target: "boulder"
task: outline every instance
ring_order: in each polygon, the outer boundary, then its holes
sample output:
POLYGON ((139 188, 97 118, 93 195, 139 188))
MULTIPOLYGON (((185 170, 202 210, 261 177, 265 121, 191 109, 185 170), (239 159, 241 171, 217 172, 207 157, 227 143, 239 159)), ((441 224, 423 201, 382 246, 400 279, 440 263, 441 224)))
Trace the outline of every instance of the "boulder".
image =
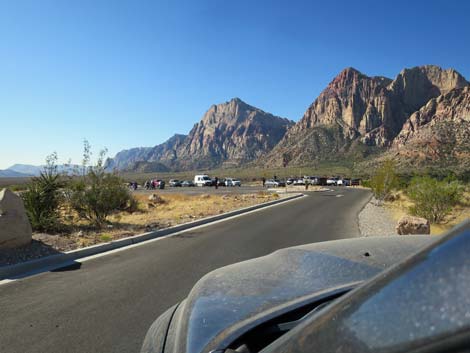
POLYGON ((17 195, 8 189, 3 189, 0 193, 0 249, 5 248, 11 248, 18 247, 30 244, 32 237, 32 229, 24 207, 22 199, 17 195))
POLYGON ((424 218, 409 216, 404 216, 399 220, 397 225, 396 230, 399 235, 420 234, 430 234, 430 225, 429 221, 424 218))
POLYGON ((148 200, 153 203, 156 204, 161 204, 165 203, 165 200, 158 195, 154 193, 148 197, 148 200))

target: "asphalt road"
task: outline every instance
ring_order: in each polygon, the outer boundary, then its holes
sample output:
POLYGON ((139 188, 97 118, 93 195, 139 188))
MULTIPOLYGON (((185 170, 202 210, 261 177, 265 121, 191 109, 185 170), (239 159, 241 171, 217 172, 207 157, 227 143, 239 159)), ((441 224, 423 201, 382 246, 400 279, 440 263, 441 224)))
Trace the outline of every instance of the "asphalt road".
POLYGON ((370 196, 367 191, 338 188, 334 192, 311 193, 306 197, 195 230, 87 261, 75 268, 44 273, 0 286, 0 353, 32 353, 95 352, 99 353, 118 352, 139 352, 146 331, 155 318, 167 308, 184 298, 197 280, 206 273, 221 266, 247 259, 264 255, 281 248, 307 243, 358 236, 357 214, 370 196))

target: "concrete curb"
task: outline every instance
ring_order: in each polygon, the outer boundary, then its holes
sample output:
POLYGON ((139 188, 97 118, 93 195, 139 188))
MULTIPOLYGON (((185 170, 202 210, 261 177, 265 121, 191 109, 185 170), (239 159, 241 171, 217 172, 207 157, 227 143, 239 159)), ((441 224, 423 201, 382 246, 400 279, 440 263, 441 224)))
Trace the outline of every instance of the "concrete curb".
POLYGON ((67 252, 21 263, 3 267, 0 267, 0 280, 11 279, 28 276, 33 274, 71 265, 78 259, 139 243, 149 240, 158 238, 185 230, 217 221, 273 205, 279 204, 288 201, 304 196, 305 195, 299 193, 285 198, 243 208, 222 214, 205 218, 191 222, 167 228, 117 240, 67 252))

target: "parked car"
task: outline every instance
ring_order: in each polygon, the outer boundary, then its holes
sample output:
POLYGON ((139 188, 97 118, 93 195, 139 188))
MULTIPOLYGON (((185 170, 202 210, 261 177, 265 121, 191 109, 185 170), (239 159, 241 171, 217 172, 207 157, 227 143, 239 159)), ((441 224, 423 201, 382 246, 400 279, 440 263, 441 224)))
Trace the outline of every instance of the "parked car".
POLYGON ((194 184, 197 186, 212 186, 213 183, 211 178, 207 175, 195 175, 194 180, 194 184))
POLYGON ((305 185, 305 180, 301 178, 294 180, 293 185, 305 185))
POLYGON ((340 186, 350 186, 351 184, 351 180, 346 178, 342 179, 344 178, 339 178, 337 181, 337 185, 340 186))
POLYGON ((176 179, 170 179, 169 182, 169 186, 172 187, 181 187, 182 185, 180 181, 176 179))
POLYGON ((317 176, 310 176, 310 184, 313 185, 326 185, 326 178, 319 177, 317 176))
POLYGON ((277 179, 268 179, 267 181, 266 179, 265 186, 268 187, 285 187, 286 185, 286 183, 277 179))
POLYGON ((288 178, 286 181, 286 185, 290 185, 293 184, 296 179, 294 178, 288 178))
POLYGON ((361 179, 357 179, 357 178, 355 179, 351 179, 351 186, 359 186, 361 181, 361 179))
POLYGON ((164 189, 165 187, 165 181, 160 179, 156 179, 155 181, 154 179, 154 184, 156 189, 164 189))
POLYGON ((240 187, 241 185, 241 181, 239 179, 229 178, 225 178, 225 185, 228 186, 236 186, 240 187))
POLYGON ((338 178, 329 178, 326 180, 326 184, 329 186, 336 186, 338 181, 338 178))
POLYGON ((226 186, 226 179, 224 178, 220 178, 219 180, 218 178, 218 184, 216 185, 221 186, 226 186))
POLYGON ((141 353, 159 352, 163 353, 186 352, 259 352, 270 353, 293 352, 347 352, 354 353, 377 352, 425 352, 432 353, 455 352, 468 352, 470 337, 470 304, 469 296, 470 270, 470 223, 468 221, 438 239, 429 236, 381 237, 358 238, 310 244, 279 250, 269 255, 220 268, 211 272, 198 281, 186 299, 170 308, 157 319, 150 328, 144 341, 141 353))
POLYGON ((192 181, 186 180, 181 182, 181 186, 186 187, 194 187, 195 185, 192 181))

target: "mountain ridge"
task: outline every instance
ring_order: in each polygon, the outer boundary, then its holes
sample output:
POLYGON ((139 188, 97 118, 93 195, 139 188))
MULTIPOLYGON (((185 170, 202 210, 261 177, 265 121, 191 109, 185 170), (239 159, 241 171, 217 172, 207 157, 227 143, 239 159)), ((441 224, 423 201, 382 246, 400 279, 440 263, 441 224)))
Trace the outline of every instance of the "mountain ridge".
POLYGON ((201 168, 205 169, 228 166, 239 166, 253 161, 275 146, 284 135, 288 128, 295 123, 287 118, 280 118, 248 104, 236 97, 223 103, 211 105, 201 119, 192 128, 187 135, 176 135, 163 143, 150 148, 138 148, 122 151, 106 161, 106 169, 111 170, 146 170, 152 165, 156 167, 156 171, 169 170, 185 170, 201 168))
MULTIPOLYGON (((406 149, 403 145, 413 142, 402 138, 417 121, 409 119, 433 101, 466 87, 470 84, 459 72, 452 68, 444 69, 435 65, 423 65, 401 70, 393 79, 383 76, 369 76, 350 66, 341 70, 309 106, 300 120, 296 123, 284 118, 280 118, 248 104, 237 97, 220 104, 213 104, 186 135, 180 135, 154 147, 125 150, 118 153, 114 159, 109 159, 106 165, 121 170, 172 171, 248 166, 279 167, 314 164, 320 161, 361 161, 385 155, 403 159, 404 153, 393 155, 392 150, 397 148, 406 149)), ((464 123, 453 125, 457 128, 466 128, 464 123)), ((426 116, 431 120, 435 117, 427 112, 426 116)), ((457 137, 459 147, 463 142, 457 137)), ((451 104, 458 104, 456 97, 451 104)), ((444 117, 441 121, 449 121, 444 117)))
POLYGON ((259 163, 266 166, 280 166, 310 164, 319 160, 335 160, 352 157, 365 158, 383 149, 389 148, 411 114, 429 101, 456 88, 461 88, 469 85, 468 81, 454 69, 443 69, 434 65, 426 65, 403 70, 392 80, 386 77, 376 76, 370 77, 353 68, 347 68, 341 71, 327 86, 307 109, 303 116, 287 133, 271 153, 261 158, 259 163))

